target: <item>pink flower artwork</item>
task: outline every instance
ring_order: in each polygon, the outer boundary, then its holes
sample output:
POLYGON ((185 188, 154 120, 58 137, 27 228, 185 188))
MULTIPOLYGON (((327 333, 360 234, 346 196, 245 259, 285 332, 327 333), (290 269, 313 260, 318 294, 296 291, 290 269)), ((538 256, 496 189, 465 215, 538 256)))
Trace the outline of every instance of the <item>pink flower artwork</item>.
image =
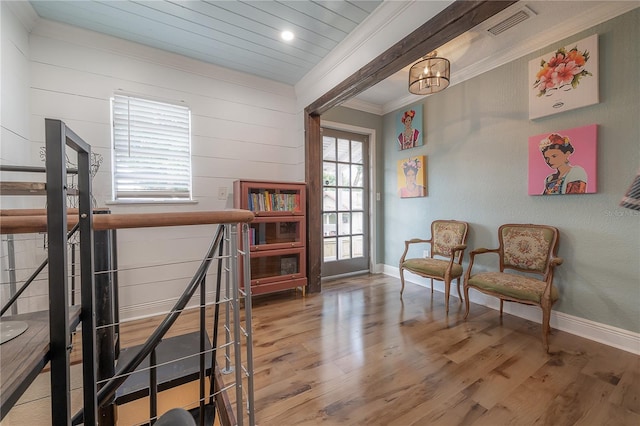
POLYGON ((568 47, 561 47, 555 51, 529 61, 529 72, 531 84, 529 95, 529 118, 533 119, 538 118, 559 112, 598 103, 598 82, 597 33, 568 47))

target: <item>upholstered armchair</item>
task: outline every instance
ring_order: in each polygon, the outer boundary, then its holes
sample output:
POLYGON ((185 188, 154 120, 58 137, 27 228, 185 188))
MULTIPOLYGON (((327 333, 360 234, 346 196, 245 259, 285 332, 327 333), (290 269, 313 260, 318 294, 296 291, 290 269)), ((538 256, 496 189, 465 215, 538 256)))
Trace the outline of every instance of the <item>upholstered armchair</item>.
POLYGON ((465 320, 469 313, 469 289, 473 289, 500 299, 500 316, 503 312, 503 302, 506 301, 538 306, 542 309, 542 339, 544 348, 548 353, 549 347, 548 340, 550 316, 552 306, 559 298, 558 291, 553 285, 554 268, 562 263, 563 259, 556 256, 559 237, 559 231, 554 227, 550 226, 526 224, 505 224, 498 229, 499 248, 495 249, 480 248, 470 252, 470 260, 464 281, 465 305, 465 320), (499 271, 473 272, 475 256, 487 253, 496 253, 499 257, 499 271), (518 273, 506 272, 507 270, 519 272, 518 273))
POLYGON ((408 271, 420 276, 431 279, 431 290, 433 294, 433 280, 443 281, 445 289, 445 304, 447 314, 449 310, 450 285, 453 279, 457 280, 458 294, 461 302, 460 279, 463 273, 462 261, 466 244, 468 229, 468 223, 452 220, 435 220, 431 226, 431 238, 427 240, 416 238, 405 241, 405 248, 399 262, 400 275, 402 287, 400 293, 402 297, 405 285, 404 272, 408 271), (406 259, 410 246, 415 244, 430 245, 429 257, 422 257, 406 259))

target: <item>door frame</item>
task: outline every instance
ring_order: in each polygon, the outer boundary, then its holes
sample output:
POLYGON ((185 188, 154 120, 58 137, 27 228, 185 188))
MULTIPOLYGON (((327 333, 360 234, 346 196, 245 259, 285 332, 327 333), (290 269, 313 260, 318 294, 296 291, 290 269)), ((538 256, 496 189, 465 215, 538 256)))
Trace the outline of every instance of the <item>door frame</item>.
POLYGON ((321 292, 320 259, 322 249, 320 236, 321 222, 319 211, 322 200, 322 191, 320 175, 322 155, 322 139, 320 133, 320 117, 323 113, 375 85, 419 59, 426 53, 436 49, 515 3, 518 0, 455 0, 452 4, 352 74, 333 88, 304 108, 303 114, 305 158, 305 176, 308 187, 307 208, 307 242, 308 288, 309 293, 321 292))
MULTIPOLYGON (((375 164, 376 156, 375 157, 376 145, 376 130, 374 129, 356 126, 347 124, 324 120, 320 119, 320 124, 321 128, 327 128, 340 131, 344 131, 364 135, 368 137, 368 159, 369 199, 369 204, 368 206, 370 215, 369 222, 369 262, 368 269, 371 274, 376 272, 377 247, 376 220, 377 215, 376 206, 376 196, 377 192, 375 164)), ((318 232, 322 233, 322 229, 319 229, 318 232)), ((322 173, 322 167, 319 172, 322 173)))

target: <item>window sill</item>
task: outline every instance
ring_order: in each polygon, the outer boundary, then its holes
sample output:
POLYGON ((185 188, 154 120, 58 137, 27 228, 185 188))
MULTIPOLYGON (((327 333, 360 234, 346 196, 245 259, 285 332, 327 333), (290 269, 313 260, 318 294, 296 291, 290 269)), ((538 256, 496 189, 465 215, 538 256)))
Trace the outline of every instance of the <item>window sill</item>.
POLYGON ((143 199, 133 199, 129 200, 113 200, 105 201, 105 205, 162 205, 173 204, 171 205, 182 204, 186 205, 189 204, 198 204, 198 200, 173 200, 169 199, 165 200, 143 199))

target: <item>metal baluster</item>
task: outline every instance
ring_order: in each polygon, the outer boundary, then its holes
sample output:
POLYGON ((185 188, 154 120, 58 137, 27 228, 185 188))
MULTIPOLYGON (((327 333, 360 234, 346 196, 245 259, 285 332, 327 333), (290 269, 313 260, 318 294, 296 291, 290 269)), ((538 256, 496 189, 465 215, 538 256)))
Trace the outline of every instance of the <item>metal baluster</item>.
POLYGON ((157 416, 157 368, 156 347, 154 347, 150 354, 150 368, 149 372, 150 382, 149 386, 150 394, 150 414, 151 424, 155 423, 157 416))
POLYGON ((242 238, 243 242, 242 247, 245 248, 241 253, 243 260, 243 282, 245 295, 244 299, 245 313, 246 352, 247 362, 247 391, 248 395, 247 405, 249 417, 249 422, 250 426, 255 425, 254 394, 253 359, 252 336, 252 308, 251 285, 251 279, 250 262, 248 253, 249 243, 248 232, 249 224, 242 224, 242 238))
POLYGON ((230 271, 231 273, 231 284, 233 288, 233 299, 232 303, 233 307, 234 339, 234 355, 236 390, 236 404, 237 426, 243 426, 243 393, 242 370, 241 341, 240 325, 239 298, 238 255, 238 247, 237 224, 231 225, 230 239, 231 265, 230 271))
MULTIPOLYGON (((15 255, 14 234, 8 234, 7 237, 8 263, 9 284, 10 292, 10 296, 13 297, 16 293, 16 274, 15 255)), ((12 304, 10 309, 12 315, 16 315, 18 313, 17 308, 17 304, 12 304)))

